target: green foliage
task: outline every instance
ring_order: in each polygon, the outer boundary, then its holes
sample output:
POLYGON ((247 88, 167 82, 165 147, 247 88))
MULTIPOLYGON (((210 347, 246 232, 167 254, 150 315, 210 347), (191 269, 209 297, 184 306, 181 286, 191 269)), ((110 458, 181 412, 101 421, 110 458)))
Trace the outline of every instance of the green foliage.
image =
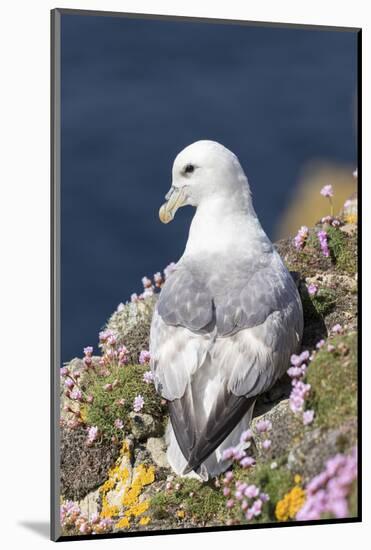
POLYGON ((336 305, 336 293, 332 290, 328 288, 320 288, 318 292, 311 298, 313 304, 318 314, 323 317, 330 313, 334 309, 336 305))
MULTIPOLYGON (((291 489, 294 483, 293 478, 293 473, 288 470, 286 464, 286 457, 281 457, 275 469, 272 469, 269 462, 258 464, 250 470, 246 471, 238 467, 234 468, 235 477, 244 481, 250 484, 254 484, 262 489, 261 490, 269 495, 269 501, 264 504, 262 515, 258 517, 255 522, 276 522, 275 513, 275 508, 278 501, 282 499, 285 494, 291 489)), ((238 514, 240 517, 240 510, 238 514)))
POLYGON ((155 391, 153 384, 146 384, 143 380, 143 374, 148 370, 148 366, 144 365, 127 365, 125 366, 113 365, 110 370, 110 374, 104 377, 95 375, 92 375, 89 385, 89 392, 93 397, 93 403, 86 406, 86 420, 89 426, 97 426, 104 435, 109 436, 115 436, 122 440, 125 433, 125 427, 127 423, 128 414, 132 412, 134 399, 138 394, 142 395, 145 403, 141 412, 150 414, 156 419, 162 419, 164 415, 164 411, 159 397, 155 391), (121 419, 125 425, 123 431, 115 428, 114 423, 117 418, 121 419), (117 379, 117 384, 110 392, 103 388, 107 384, 112 384, 117 379), (123 405, 119 402, 123 400, 123 405))
POLYGON ((153 496, 151 500, 151 512, 154 518, 159 519, 164 519, 170 517, 176 517, 177 511, 183 510, 186 518, 191 519, 193 523, 201 523, 225 519, 226 514, 225 499, 221 488, 217 488, 211 483, 202 483, 197 480, 193 479, 175 478, 174 485, 179 484, 179 489, 174 489, 158 493, 153 496))
POLYGON ((327 230, 329 247, 332 256, 337 266, 340 270, 351 274, 355 273, 357 269, 356 254, 356 242, 354 236, 348 235, 338 228, 330 227, 327 230))
POLYGON ((356 417, 357 413, 357 336, 355 332, 345 336, 340 335, 327 342, 335 346, 335 350, 329 353, 325 347, 319 351, 308 369, 307 380, 311 387, 311 392, 307 408, 316 410, 316 423, 327 428, 340 426, 347 419, 356 417))

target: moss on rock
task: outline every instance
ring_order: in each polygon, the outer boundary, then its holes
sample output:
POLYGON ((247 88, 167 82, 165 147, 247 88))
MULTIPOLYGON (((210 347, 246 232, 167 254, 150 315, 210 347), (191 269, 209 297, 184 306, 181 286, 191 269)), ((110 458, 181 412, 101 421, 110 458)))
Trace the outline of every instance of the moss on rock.
POLYGON ((153 496, 151 502, 151 513, 155 519, 170 519, 175 520, 175 523, 191 521, 194 525, 215 524, 220 523, 225 515, 225 499, 221 490, 212 483, 200 483, 198 480, 186 478, 175 478, 172 483, 172 488, 158 493, 153 496))
POLYGON ((93 397, 93 402, 86 407, 86 420, 89 425, 96 426, 107 436, 114 436, 121 440, 125 434, 129 433, 131 428, 129 415, 132 411, 135 397, 139 394, 144 398, 144 405, 141 412, 152 416, 155 423, 162 424, 166 415, 166 410, 154 388, 153 384, 147 384, 143 382, 143 374, 148 370, 148 366, 140 365, 128 365, 124 366, 114 365, 111 369, 109 375, 103 378, 93 376, 89 386, 89 392, 93 397), (124 425, 123 429, 115 427, 115 419, 121 419, 124 425), (111 384, 113 389, 107 389, 107 384, 111 384))
POLYGON ((311 385, 311 395, 308 401, 308 407, 316 410, 316 426, 339 427, 346 419, 356 417, 357 413, 357 333, 352 333, 347 335, 340 335, 330 340, 330 344, 335 347, 333 351, 327 351, 326 346, 317 353, 308 370, 307 380, 311 385))

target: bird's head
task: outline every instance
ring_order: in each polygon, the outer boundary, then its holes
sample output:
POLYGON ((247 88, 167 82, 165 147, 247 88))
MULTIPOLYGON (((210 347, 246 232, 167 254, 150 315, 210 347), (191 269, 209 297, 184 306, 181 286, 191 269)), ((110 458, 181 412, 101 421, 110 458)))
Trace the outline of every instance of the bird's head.
POLYGON ((191 144, 180 152, 175 159, 172 171, 172 186, 165 197, 166 201, 161 207, 159 213, 160 220, 165 223, 172 221, 178 208, 186 205, 199 206, 202 201, 206 201, 217 196, 229 198, 244 189, 248 192, 248 186, 246 177, 236 156, 229 150, 219 143, 212 141, 202 140, 191 144))

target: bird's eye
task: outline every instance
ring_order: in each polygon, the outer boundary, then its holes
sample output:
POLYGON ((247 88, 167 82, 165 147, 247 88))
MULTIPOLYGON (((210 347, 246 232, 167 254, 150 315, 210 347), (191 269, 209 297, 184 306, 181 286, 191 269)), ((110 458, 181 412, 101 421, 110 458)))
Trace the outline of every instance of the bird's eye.
POLYGON ((187 164, 184 170, 185 173, 192 173, 194 170, 194 165, 190 164, 187 164))

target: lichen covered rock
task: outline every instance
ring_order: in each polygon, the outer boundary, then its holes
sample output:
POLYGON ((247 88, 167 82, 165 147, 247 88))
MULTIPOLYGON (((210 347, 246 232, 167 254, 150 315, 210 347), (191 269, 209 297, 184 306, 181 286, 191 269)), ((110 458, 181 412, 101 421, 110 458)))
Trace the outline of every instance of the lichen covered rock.
POLYGON ((87 431, 82 427, 71 429, 61 427, 61 442, 60 447, 61 493, 64 498, 74 500, 81 500, 89 493, 101 485, 106 479, 110 468, 115 461, 119 454, 119 447, 109 440, 102 438, 91 446, 87 445, 87 431))
POLYGON ((118 344, 125 345, 129 351, 129 355, 128 359, 129 363, 138 363, 139 356, 141 351, 149 349, 149 334, 153 311, 157 298, 157 293, 144 299, 127 303, 114 312, 106 324, 106 329, 112 330, 118 336, 118 344))

